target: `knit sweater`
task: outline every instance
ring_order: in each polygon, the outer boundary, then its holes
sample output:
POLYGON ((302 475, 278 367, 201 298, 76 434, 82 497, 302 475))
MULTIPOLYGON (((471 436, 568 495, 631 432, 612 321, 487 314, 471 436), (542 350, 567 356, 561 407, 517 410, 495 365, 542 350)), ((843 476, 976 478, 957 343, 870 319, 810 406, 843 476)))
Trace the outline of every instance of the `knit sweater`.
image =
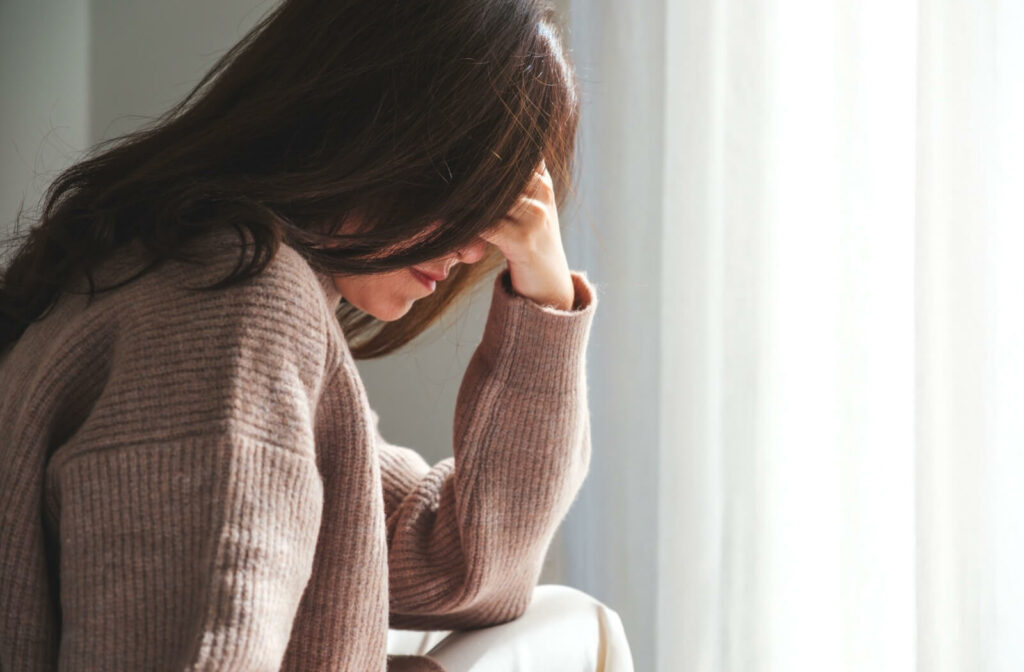
MULTIPOLYGON (((461 381, 454 414, 454 455, 430 466, 414 449, 390 444, 382 436, 335 312, 342 298, 330 277, 314 270, 296 250, 283 244, 264 272, 242 284, 209 292, 192 289, 224 277, 238 259, 237 235, 206 235, 199 244, 212 255, 202 263, 173 260, 127 285, 95 296, 67 293, 1 357, 0 379, 0 670, 237 670, 354 671, 443 670, 429 657, 387 655, 387 629, 464 630, 503 623, 523 615, 551 541, 583 482, 591 457, 584 354, 598 297, 584 273, 572 271, 576 302, 570 311, 539 304, 512 291, 507 267, 496 276, 484 332, 461 381)), ((94 276, 101 286, 140 267, 139 255, 125 250, 102 264, 94 276)))

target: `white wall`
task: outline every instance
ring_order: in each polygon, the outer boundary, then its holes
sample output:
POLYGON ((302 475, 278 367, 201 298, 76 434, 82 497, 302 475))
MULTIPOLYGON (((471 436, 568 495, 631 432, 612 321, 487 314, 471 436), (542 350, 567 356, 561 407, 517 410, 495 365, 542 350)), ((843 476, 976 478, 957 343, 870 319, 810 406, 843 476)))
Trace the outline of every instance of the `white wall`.
POLYGON ((86 3, 79 0, 3 0, 0 4, 0 236, 6 237, 12 233, 19 207, 23 207, 21 229, 29 228, 39 200, 54 175, 68 165, 88 144, 88 49, 89 35, 86 3))
POLYGON ((219 56, 245 34, 265 12, 277 4, 271 0, 175 0, 171 2, 156 0, 89 0, 93 45, 90 52, 90 139, 94 142, 127 132, 146 123, 146 116, 156 117, 185 95, 219 56))
MULTIPOLYGON (((570 46, 583 91, 578 153, 580 165, 579 204, 565 217, 570 224, 565 246, 571 266, 586 268, 602 300, 595 316, 590 340, 588 376, 593 448, 590 474, 564 524, 564 575, 569 583, 615 608, 622 618, 637 670, 655 670, 656 607, 660 598, 658 518, 659 477, 658 452, 663 443, 658 389, 680 383, 663 377, 661 353, 661 302, 664 291, 678 291, 678 283, 666 287, 660 282, 664 188, 662 182, 666 120, 660 111, 667 86, 672 85, 665 72, 665 5, 676 0, 570 0, 570 46)), ((670 496, 685 484, 674 482, 670 496)))

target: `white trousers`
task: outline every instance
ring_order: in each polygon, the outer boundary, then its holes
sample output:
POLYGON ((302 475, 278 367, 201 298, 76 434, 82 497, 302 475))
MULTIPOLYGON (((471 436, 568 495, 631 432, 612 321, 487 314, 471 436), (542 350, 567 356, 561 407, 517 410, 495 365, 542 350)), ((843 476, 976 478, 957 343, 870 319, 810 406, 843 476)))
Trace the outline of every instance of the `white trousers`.
POLYGON ((540 585, 535 587, 531 603, 523 615, 514 621, 491 627, 466 631, 436 631, 388 630, 388 652, 394 654, 411 654, 428 655, 443 665, 448 672, 634 672, 632 657, 620 617, 615 611, 584 592, 565 585, 540 585))

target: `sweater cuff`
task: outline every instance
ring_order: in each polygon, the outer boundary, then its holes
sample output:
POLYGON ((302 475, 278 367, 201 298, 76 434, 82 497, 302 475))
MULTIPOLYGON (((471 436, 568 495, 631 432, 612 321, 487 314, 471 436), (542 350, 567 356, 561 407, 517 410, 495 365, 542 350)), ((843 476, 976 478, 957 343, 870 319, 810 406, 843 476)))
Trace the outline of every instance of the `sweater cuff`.
POLYGON ((589 334, 598 299, 595 287, 582 271, 570 271, 574 289, 573 309, 565 310, 542 304, 516 293, 512 288, 509 269, 505 268, 495 277, 491 304, 479 350, 482 357, 495 368, 495 372, 509 387, 543 393, 563 393, 575 390, 583 375, 589 334))

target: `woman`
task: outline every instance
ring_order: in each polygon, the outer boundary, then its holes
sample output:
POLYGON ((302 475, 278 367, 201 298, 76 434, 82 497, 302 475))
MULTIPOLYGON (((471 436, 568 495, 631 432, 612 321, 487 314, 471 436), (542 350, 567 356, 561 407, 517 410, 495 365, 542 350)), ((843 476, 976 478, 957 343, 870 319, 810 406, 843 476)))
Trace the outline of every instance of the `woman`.
POLYGON ((0 458, 0 668, 16 670, 264 669, 321 670, 442 669, 428 658, 387 656, 387 629, 462 630, 508 622, 524 614, 550 541, 588 472, 590 449, 584 356, 597 296, 584 274, 569 270, 559 237, 558 205, 569 188, 578 109, 575 78, 547 6, 534 0, 286 0, 223 57, 186 98, 151 127, 99 147, 50 186, 39 223, 20 244, 0 287, 0 458), (409 342, 503 261, 508 265, 495 276, 485 332, 461 382, 454 421, 454 457, 430 466, 415 451, 384 442, 352 360, 384 355, 409 342))

